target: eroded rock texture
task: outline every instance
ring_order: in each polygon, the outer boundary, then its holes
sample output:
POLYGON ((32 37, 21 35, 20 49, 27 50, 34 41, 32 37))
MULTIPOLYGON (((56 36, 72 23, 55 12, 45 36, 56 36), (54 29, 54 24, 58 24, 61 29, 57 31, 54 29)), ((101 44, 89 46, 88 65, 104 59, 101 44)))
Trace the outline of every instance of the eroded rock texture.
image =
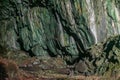
MULTIPOLYGON (((101 55, 99 53, 97 57, 97 51, 96 54, 92 54, 93 52, 87 54, 87 49, 89 49, 93 44, 98 43, 103 41, 108 37, 120 34, 120 2, 119 0, 0 0, 0 45, 8 48, 11 49, 23 50, 27 52, 32 56, 50 56, 54 57, 55 56, 59 56, 63 57, 66 61, 72 63, 79 59, 83 63, 85 59, 85 63, 92 61, 94 61, 90 64, 96 67, 99 66, 99 68, 95 69, 97 68, 92 67, 91 71, 93 71, 93 73, 98 70, 99 73, 99 71, 103 71, 105 70, 101 70, 102 65, 106 62, 106 56, 109 64, 109 60, 110 61, 114 63, 114 65, 117 61, 119 64, 119 58, 116 62, 116 59, 115 59, 115 63, 114 62, 113 58, 116 58, 114 55, 120 55, 110 51, 117 51, 113 49, 115 48, 114 47, 110 47, 109 44, 104 46, 103 50, 100 50, 101 55), (100 63, 94 63, 98 60, 99 61, 100 59, 100 63), (108 52, 108 48, 111 48, 109 50, 108 52), (105 54, 103 53, 101 52, 105 52, 105 54), (115 57, 110 57, 113 56, 115 57)), ((118 45, 115 43, 111 46, 118 45)), ((100 72, 100 74, 104 73, 105 72, 100 72)), ((119 48, 117 48, 118 50, 119 52, 119 48)), ((111 41, 110 44, 112 44, 111 41)))
POLYGON ((69 0, 58 1, 46 0, 39 1, 35 0, 29 0, 31 1, 26 0, 20 1, 22 0, 7 0, 5 1, 1 1, 1 27, 1 37, 2 37, 1 41, 1 45, 5 45, 11 47, 9 48, 22 49, 29 52, 30 52, 31 55, 43 56, 52 55, 50 56, 63 55, 68 55, 73 58, 79 57, 78 56, 82 53, 84 53, 85 49, 87 49, 90 45, 94 44, 94 37, 89 27, 88 26, 87 20, 85 19, 84 12, 85 11, 81 12, 82 8, 84 5, 83 1, 74 1, 72 2, 69 0), (81 5, 81 9, 80 7, 81 5))

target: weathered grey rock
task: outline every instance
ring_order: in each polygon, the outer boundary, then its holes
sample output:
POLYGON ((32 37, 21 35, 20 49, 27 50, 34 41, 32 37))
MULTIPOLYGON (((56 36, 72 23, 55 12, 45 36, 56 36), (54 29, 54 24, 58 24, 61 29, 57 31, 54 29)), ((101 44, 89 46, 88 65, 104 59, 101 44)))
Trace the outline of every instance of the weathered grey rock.
POLYGON ((88 70, 87 69, 88 67, 85 63, 85 61, 79 61, 79 64, 78 62, 76 66, 75 64, 75 70, 82 74, 82 73, 86 73, 88 70))

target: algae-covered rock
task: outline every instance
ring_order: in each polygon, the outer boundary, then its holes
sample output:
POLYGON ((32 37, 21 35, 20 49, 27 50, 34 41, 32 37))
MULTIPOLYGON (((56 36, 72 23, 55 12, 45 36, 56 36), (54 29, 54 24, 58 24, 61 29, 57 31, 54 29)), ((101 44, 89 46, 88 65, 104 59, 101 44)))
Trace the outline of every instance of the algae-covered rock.
POLYGON ((46 1, 48 0, 37 1, 39 0, 32 0, 28 1, 24 0, 23 1, 19 0, 20 1, 14 0, 4 0, 6 1, 2 1, 0 5, 2 7, 0 11, 1 15, 0 20, 1 26, 1 30, 0 34, 1 38, 1 45, 7 45, 10 49, 14 48, 15 49, 21 49, 28 52, 33 56, 33 55, 40 56, 46 56, 50 55, 51 56, 55 56, 59 55, 61 56, 65 55, 71 57, 72 57, 70 61, 74 61, 74 59, 75 59, 89 47, 93 44, 94 44, 94 38, 91 31, 88 26, 85 17, 82 12, 78 12, 77 9, 80 8, 76 5, 84 7, 86 5, 82 5, 82 3, 85 4, 85 2, 81 1, 75 1, 71 2, 70 0, 64 0, 60 1, 58 0, 56 1, 52 0, 46 1), (11 39, 8 41, 6 40, 11 39), (78 17, 77 15, 78 13, 78 17))
POLYGON ((99 74, 103 74, 109 69, 110 65, 115 64, 119 65, 120 60, 119 56, 119 36, 117 37, 110 38, 104 43, 99 44, 101 45, 95 45, 93 44, 98 44, 106 39, 111 36, 114 36, 120 34, 120 27, 119 29, 120 23, 120 13, 119 0, 0 0, 0 46, 5 46, 10 50, 22 50, 26 52, 31 56, 48 57, 48 56, 55 57, 61 56, 68 64, 77 63, 82 63, 78 61, 82 61, 84 62, 86 67, 83 71, 77 67, 79 73, 80 72, 90 72, 90 74, 95 73, 99 74))
POLYGON ((94 73, 98 75, 107 75, 107 74, 111 75, 112 73, 113 72, 117 70, 117 73, 119 73, 120 67, 120 59, 119 61, 120 55, 119 57, 120 53, 120 42, 119 44, 120 40, 120 36, 114 36, 116 37, 111 37, 107 39, 104 43, 100 43, 99 45, 96 45, 90 48, 92 49, 88 50, 88 55, 90 55, 88 60, 90 61, 86 62, 91 65, 89 66, 93 66, 95 67, 91 70, 94 70, 94 73))
POLYGON ((37 56, 42 56, 49 55, 53 56, 60 55, 66 54, 64 55, 78 56, 85 52, 85 50, 95 43, 99 42, 103 40, 110 35, 120 34, 119 33, 119 10, 117 6, 118 6, 119 1, 107 0, 97 1, 93 0, 80 0, 82 1, 76 0, 55 0, 57 1, 51 0, 40 0, 42 1, 34 0, 5 0, 0 2, 0 14, 1 14, 0 18, 1 30, 0 34, 1 38, 1 45, 6 45, 10 48, 21 49, 31 53, 37 56))

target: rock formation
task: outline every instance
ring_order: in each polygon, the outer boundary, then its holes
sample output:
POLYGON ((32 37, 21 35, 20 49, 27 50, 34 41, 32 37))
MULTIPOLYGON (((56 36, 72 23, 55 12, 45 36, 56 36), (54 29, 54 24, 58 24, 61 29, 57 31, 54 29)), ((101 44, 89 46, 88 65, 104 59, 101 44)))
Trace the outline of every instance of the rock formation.
POLYGON ((55 57, 59 56, 63 58, 68 64, 79 63, 79 61, 82 61, 87 66, 86 71, 91 74, 102 74, 113 66, 114 68, 114 64, 119 66, 120 61, 119 50, 119 36, 111 38, 108 37, 113 36, 115 36, 120 34, 120 1, 118 0, 0 0, 0 45, 1 47, 5 47, 9 50, 22 50, 29 53, 30 56, 47 57, 55 57), (95 44, 99 44, 100 43, 101 45, 97 45, 95 48, 95 44), (104 42, 103 44, 101 43, 100 42, 104 42))

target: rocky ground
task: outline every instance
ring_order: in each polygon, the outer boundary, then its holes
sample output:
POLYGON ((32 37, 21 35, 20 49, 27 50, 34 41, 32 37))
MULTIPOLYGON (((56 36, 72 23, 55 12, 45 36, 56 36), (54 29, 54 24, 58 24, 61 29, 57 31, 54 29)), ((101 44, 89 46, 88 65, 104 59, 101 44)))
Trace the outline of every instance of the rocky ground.
POLYGON ((24 51, 18 50, 10 50, 6 48, 0 47, 0 80, 120 80, 120 54, 119 56, 120 51, 119 46, 120 46, 119 39, 120 41, 120 36, 115 36, 117 37, 112 37, 110 38, 106 41, 102 43, 94 45, 87 50, 86 51, 85 56, 84 56, 73 64, 69 64, 63 59, 67 59, 64 57, 59 57, 61 56, 55 57, 30 57, 28 53, 24 51))
POLYGON ((96 75, 87 76, 80 74, 75 74, 74 71, 72 71, 73 66, 66 66, 64 62, 61 58, 50 58, 44 59, 33 57, 34 58, 30 58, 22 60, 19 62, 18 60, 6 59, 0 58, 0 68, 1 68, 0 72, 1 72, 0 76, 1 76, 0 80, 120 80, 120 76, 117 75, 109 77, 103 76, 94 76, 96 75))

